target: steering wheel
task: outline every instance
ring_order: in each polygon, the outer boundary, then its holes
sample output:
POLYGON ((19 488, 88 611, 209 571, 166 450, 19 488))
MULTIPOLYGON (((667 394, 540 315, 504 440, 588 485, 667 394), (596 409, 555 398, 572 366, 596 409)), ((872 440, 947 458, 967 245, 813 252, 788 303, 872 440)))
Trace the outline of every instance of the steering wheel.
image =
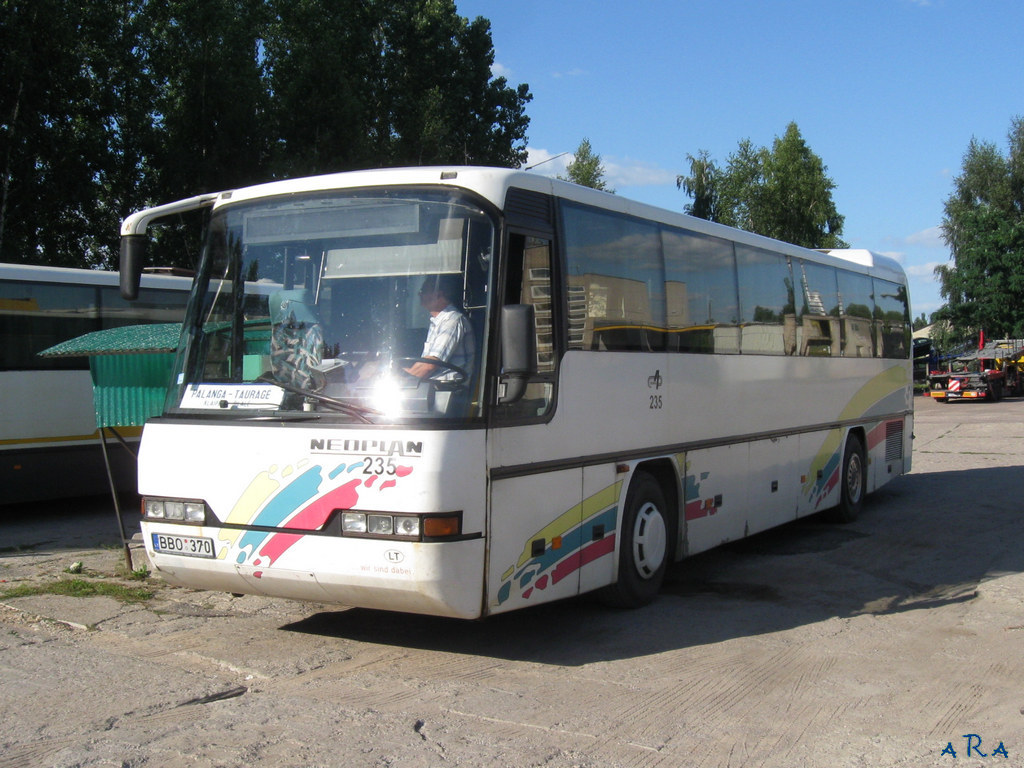
MULTIPOLYGON (((412 364, 420 362, 440 367, 440 368, 451 371, 457 375, 455 379, 437 381, 438 384, 452 384, 462 387, 467 386, 470 377, 467 371, 462 368, 451 363, 440 359, 419 357, 399 357, 392 360, 393 367, 404 369, 412 364)), ((428 378, 423 380, 432 380, 428 378)))

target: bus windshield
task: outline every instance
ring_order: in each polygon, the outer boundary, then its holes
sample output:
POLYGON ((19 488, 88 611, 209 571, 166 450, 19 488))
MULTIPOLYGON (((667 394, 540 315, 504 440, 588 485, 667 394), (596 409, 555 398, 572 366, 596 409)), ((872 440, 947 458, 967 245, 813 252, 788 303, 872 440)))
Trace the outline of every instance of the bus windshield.
POLYGON ((224 205, 213 212, 194 294, 188 313, 167 410, 171 412, 282 414, 313 413, 346 421, 379 424, 480 417, 489 289, 497 228, 495 219, 465 193, 448 189, 390 188, 295 195, 224 205))

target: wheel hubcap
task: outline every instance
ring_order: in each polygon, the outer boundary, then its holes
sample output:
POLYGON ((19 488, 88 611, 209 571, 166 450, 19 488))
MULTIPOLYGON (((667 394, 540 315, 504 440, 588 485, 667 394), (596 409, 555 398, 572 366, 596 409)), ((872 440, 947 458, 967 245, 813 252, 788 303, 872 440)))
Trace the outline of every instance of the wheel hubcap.
POLYGON ((633 558, 638 574, 645 579, 651 578, 663 564, 667 549, 667 531, 664 519, 659 509, 649 501, 641 507, 635 519, 633 534, 633 558))
POLYGON ((851 502, 856 503, 860 498, 862 490, 862 465, 859 453, 854 453, 850 458, 847 469, 846 480, 848 495, 851 502))

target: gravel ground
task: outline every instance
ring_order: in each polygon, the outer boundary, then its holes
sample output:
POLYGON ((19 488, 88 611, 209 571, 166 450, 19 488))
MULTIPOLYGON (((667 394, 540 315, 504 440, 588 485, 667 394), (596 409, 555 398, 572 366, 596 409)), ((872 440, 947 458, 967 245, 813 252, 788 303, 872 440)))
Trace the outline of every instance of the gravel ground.
POLYGON ((154 597, 140 602, 52 595, 0 599, 0 768, 19 766, 440 766, 662 766, 971 766, 1024 764, 1024 471, 1024 400, 942 405, 921 398, 917 404, 914 470, 870 498, 859 521, 843 527, 808 519, 691 559, 674 567, 659 600, 641 611, 612 611, 584 597, 475 623, 186 590, 129 579, 110 500, 91 499, 63 505, 0 508, 0 589, 61 578, 148 588, 154 597))

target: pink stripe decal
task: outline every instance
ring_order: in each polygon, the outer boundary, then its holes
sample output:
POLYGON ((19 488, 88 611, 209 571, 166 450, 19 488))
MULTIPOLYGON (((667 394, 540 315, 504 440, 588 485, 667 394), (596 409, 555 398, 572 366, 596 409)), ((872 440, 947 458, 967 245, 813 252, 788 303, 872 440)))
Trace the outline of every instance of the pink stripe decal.
POLYGON ((886 422, 883 422, 874 429, 869 432, 867 436, 867 445, 869 450, 874 449, 877 445, 885 440, 886 426, 886 422))
MULTIPOLYGON (((314 501, 293 517, 288 523, 288 527, 304 530, 318 530, 335 509, 350 509, 358 502, 357 489, 361 482, 359 479, 354 479, 314 501)), ((279 533, 269 538, 260 551, 260 555, 268 558, 268 566, 302 538, 303 534, 279 533)))
POLYGON ((605 555, 614 551, 615 543, 615 535, 613 534, 589 545, 582 550, 581 555, 581 567, 586 565, 605 555))
POLYGON ((295 534, 279 533, 270 538, 268 542, 261 548, 260 555, 269 558, 268 566, 276 560, 280 555, 303 537, 303 534, 295 534))
POLYGON ((703 504, 701 500, 697 500, 686 504, 685 511, 685 516, 686 520, 692 520, 707 516, 707 510, 703 508, 703 504))
POLYGON ((325 522, 328 516, 336 509, 350 509, 355 506, 358 500, 357 486, 362 482, 358 479, 354 479, 337 488, 320 498, 314 501, 297 514, 287 523, 287 527, 304 530, 318 530, 325 522))
POLYGON ((615 544, 615 535, 610 535, 581 549, 578 555, 567 557, 556 565, 551 574, 551 583, 556 584, 583 566, 592 562, 600 557, 613 551, 615 544))

